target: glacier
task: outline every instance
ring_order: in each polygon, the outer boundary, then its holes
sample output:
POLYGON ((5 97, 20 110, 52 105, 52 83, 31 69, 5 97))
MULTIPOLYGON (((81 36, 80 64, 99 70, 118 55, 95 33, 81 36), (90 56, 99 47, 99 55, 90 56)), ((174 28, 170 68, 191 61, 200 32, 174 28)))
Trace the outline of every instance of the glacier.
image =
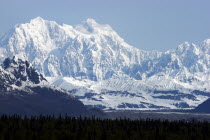
POLYGON ((185 42, 173 50, 169 50, 165 52, 153 51, 147 51, 136 48, 128 44, 112 29, 110 25, 97 23, 94 19, 88 19, 80 24, 73 26, 64 24, 60 25, 53 21, 49 21, 38 17, 25 24, 18 24, 12 29, 0 37, 0 61, 3 61, 5 58, 15 56, 29 60, 37 70, 45 76, 50 83, 65 89, 71 92, 85 104, 91 106, 99 107, 105 109, 133 109, 137 110, 160 109, 182 109, 193 108, 210 97, 210 39, 207 39, 199 45, 187 42, 185 42))

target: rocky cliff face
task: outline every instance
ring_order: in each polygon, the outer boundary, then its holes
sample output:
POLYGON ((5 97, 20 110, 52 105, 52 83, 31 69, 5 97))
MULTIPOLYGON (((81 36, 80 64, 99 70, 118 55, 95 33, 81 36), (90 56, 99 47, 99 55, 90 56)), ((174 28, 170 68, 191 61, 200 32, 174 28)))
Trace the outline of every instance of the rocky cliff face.
POLYGON ((42 115, 40 114, 47 115, 57 115, 61 114, 76 115, 88 115, 90 114, 87 110, 85 106, 71 94, 63 90, 49 85, 46 79, 38 72, 35 69, 28 61, 20 59, 16 57, 11 58, 13 59, 8 58, 4 60, 2 65, 0 68, 0 114, 9 114, 42 115))
POLYGON ((46 83, 47 81, 40 73, 36 71, 34 67, 27 61, 26 60, 22 60, 16 57, 11 58, 13 59, 7 58, 6 58, 0 68, 0 72, 1 88, 2 91, 8 91, 17 88, 23 88, 27 85, 31 85, 42 84, 46 83))

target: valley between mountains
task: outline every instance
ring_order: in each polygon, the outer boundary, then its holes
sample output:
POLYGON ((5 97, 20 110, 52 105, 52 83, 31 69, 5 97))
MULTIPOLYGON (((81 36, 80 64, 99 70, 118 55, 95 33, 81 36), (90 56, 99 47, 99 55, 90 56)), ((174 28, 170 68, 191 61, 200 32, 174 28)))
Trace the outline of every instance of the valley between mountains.
MULTIPOLYGON (((72 94, 65 98, 59 97, 60 100, 70 98, 83 109, 83 103, 87 106, 100 108, 106 110, 148 110, 171 109, 191 109, 196 107, 210 97, 210 39, 206 39, 200 44, 196 44, 185 42, 173 50, 169 50, 165 52, 153 51, 147 51, 136 48, 128 44, 107 24, 100 24, 92 19, 88 19, 80 24, 73 26, 64 24, 60 25, 53 21, 49 21, 38 17, 26 23, 17 25, 12 29, 0 37, 0 62, 4 64, 1 69, 1 77, 7 77, 8 69, 4 67, 5 59, 9 57, 10 62, 22 62, 29 61, 35 68, 38 74, 42 75, 37 80, 42 79, 41 81, 48 81, 51 86, 57 86, 66 90, 72 94), (75 95, 80 101, 73 99, 75 95)), ((7 90, 19 87, 18 80, 21 77, 15 77, 17 83, 12 83, 13 87, 9 82, 6 87, 1 89, 7 90)), ((10 78, 3 80, 11 82, 14 81, 10 78)), ((36 90, 30 86, 30 91, 36 90)), ((25 98, 22 100, 31 100, 31 98, 25 98)))

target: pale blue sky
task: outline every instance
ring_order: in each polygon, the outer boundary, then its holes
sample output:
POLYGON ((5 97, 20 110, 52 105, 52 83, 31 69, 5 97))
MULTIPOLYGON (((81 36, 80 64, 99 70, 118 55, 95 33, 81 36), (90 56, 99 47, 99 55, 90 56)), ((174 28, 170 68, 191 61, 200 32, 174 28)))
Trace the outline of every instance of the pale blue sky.
POLYGON ((93 18, 99 23, 111 25, 113 29, 117 31, 120 36, 124 38, 127 43, 141 49, 148 50, 156 50, 163 51, 175 48, 180 44, 186 41, 192 42, 198 44, 202 43, 202 41, 210 37, 210 0, 0 0, 0 35, 12 28, 15 24, 27 22, 31 19, 40 16, 45 19, 49 20, 53 20, 61 24, 63 23, 73 25, 80 23, 88 18, 93 18))

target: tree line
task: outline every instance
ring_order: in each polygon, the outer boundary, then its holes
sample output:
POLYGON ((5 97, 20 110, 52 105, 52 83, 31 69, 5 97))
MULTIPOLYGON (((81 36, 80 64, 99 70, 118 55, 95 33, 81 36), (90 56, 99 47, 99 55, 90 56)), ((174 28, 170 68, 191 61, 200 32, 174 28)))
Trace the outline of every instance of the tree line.
POLYGON ((0 140, 205 140, 210 139, 210 122, 202 122, 192 121, 188 122, 183 120, 181 121, 153 120, 149 119, 143 120, 132 120, 124 118, 122 119, 102 119, 94 117, 90 118, 82 117, 67 117, 69 116, 62 117, 46 116, 26 117, 28 116, 22 117, 18 115, 8 116, 3 114, 0 118, 0 140))

